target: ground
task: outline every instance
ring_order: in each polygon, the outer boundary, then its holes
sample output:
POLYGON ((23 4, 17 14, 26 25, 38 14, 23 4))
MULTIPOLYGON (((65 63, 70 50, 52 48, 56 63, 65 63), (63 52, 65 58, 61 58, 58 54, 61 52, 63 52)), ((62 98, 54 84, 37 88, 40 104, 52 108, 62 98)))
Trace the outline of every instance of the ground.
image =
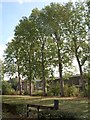
POLYGON ((59 100, 59 109, 65 111, 76 112, 74 113, 80 114, 78 115, 84 118, 87 118, 89 115, 89 107, 88 105, 90 104, 88 104, 90 101, 88 98, 84 98, 70 97, 48 97, 32 96, 27 96, 11 95, 3 95, 2 98, 2 103, 15 104, 24 104, 28 103, 32 104, 30 103, 34 104, 47 105, 53 106, 54 100, 57 100, 55 99, 59 100))

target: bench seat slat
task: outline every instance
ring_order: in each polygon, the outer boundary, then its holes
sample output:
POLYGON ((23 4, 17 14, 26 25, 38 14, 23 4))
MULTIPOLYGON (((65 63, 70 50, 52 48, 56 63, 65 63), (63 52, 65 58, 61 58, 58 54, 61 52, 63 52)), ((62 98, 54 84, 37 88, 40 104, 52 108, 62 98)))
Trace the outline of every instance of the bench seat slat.
POLYGON ((41 105, 29 104, 28 107, 34 107, 40 109, 54 109, 54 107, 52 106, 47 106, 41 105))

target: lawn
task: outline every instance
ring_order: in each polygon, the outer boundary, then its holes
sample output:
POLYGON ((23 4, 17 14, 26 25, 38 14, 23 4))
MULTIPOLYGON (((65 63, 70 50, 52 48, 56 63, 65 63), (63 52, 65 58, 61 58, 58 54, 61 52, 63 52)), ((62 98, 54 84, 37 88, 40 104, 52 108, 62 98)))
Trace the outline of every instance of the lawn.
POLYGON ((27 96, 11 95, 3 95, 2 98, 2 103, 15 104, 24 104, 28 103, 32 104, 30 103, 34 104, 47 105, 53 106, 53 103, 55 99, 59 100, 59 108, 60 110, 68 112, 66 111, 68 111, 77 113, 80 117, 84 118, 88 118, 89 114, 89 109, 88 105, 90 104, 88 104, 90 101, 88 98, 84 98, 68 97, 62 97, 64 98, 58 97, 47 97, 33 96, 29 97, 31 96, 27 96))

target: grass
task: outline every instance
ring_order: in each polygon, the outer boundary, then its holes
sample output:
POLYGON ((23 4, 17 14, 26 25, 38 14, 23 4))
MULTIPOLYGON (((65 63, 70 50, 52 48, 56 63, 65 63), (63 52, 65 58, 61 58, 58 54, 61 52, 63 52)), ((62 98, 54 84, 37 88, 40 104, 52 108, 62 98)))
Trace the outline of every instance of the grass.
POLYGON ((2 101, 3 103, 14 104, 24 104, 28 103, 33 104, 48 105, 52 106, 54 102, 52 102, 56 99, 60 100, 59 101, 59 109, 63 111, 67 111, 66 112, 68 111, 77 113, 80 117, 85 118, 89 116, 89 112, 88 105, 90 104, 88 104, 90 101, 88 98, 84 98, 68 97, 62 97, 64 98, 58 97, 47 97, 33 96, 29 97, 31 96, 27 96, 11 95, 3 95, 2 97, 2 101))

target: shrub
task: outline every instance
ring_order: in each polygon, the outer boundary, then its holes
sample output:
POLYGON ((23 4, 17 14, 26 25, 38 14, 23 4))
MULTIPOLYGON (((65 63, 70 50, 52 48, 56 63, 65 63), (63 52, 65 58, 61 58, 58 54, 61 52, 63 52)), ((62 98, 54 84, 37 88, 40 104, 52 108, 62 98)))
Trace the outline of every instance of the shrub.
POLYGON ((90 84, 88 84, 86 88, 87 88, 87 96, 90 97, 90 84))
POLYGON ((3 108, 3 113, 10 113, 15 115, 19 115, 21 118, 21 116, 25 116, 27 112, 27 109, 25 104, 10 104, 4 103, 2 104, 3 108))
POLYGON ((74 96, 78 96, 79 94, 79 88, 77 88, 74 84, 73 86, 65 85, 64 88, 64 93, 66 97, 74 96))
POLYGON ((81 92, 80 91, 80 96, 83 97, 90 97, 90 86, 87 82, 85 85, 85 90, 81 92))
POLYGON ((58 110, 57 111, 55 110, 48 111, 50 110, 46 111, 40 111, 39 114, 39 119, 43 119, 47 120, 45 119, 52 120, 76 120, 76 115, 77 117, 76 113, 67 112, 58 110))
POLYGON ((42 90, 38 90, 34 92, 33 95, 42 96, 43 95, 43 91, 42 90))
POLYGON ((85 94, 84 92, 85 97, 90 97, 90 84, 86 83, 85 86, 85 94))
POLYGON ((24 91, 24 93, 23 91, 24 95, 29 95, 29 91, 24 91))
POLYGON ((67 85, 65 85, 64 88, 64 94, 66 97, 70 96, 69 86, 67 85))
POLYGON ((14 78, 12 78, 11 81, 11 86, 16 92, 18 83, 17 80, 14 78))
POLYGON ((78 96, 79 94, 79 89, 74 85, 70 87, 70 96, 78 96))
POLYGON ((12 87, 11 90, 9 94, 12 95, 16 95, 16 92, 12 87))
POLYGON ((2 94, 5 95, 11 95, 16 94, 15 91, 7 81, 2 81, 2 94))
POLYGON ((54 96, 58 96, 60 92, 60 89, 59 84, 54 85, 50 86, 50 91, 49 89, 48 95, 54 96))

